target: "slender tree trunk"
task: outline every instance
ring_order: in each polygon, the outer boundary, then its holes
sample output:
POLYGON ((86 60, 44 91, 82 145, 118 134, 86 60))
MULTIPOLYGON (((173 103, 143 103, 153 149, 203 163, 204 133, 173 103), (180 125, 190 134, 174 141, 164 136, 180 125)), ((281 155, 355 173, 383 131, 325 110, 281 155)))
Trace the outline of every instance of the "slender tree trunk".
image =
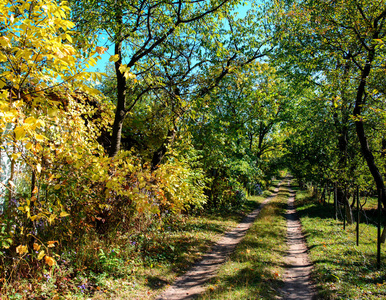
MULTIPOLYGON (((371 66, 373 62, 375 55, 375 50, 373 46, 371 49, 369 49, 367 61, 365 66, 361 74, 361 81, 357 89, 357 92, 355 106, 353 114, 355 121, 356 132, 361 146, 361 150, 370 171, 373 177, 376 184, 378 190, 382 190, 382 197, 381 201, 384 207, 386 207, 386 192, 384 183, 383 178, 375 162, 374 157, 370 148, 368 142, 365 132, 364 124, 361 115, 362 106, 365 104, 366 96, 365 92, 366 82, 371 70, 371 66)), ((382 235, 383 239, 382 242, 385 242, 386 235, 385 230, 382 235)), ((374 38, 378 38, 377 33, 374 38)))
POLYGON ((326 203, 326 193, 327 187, 326 183, 323 187, 323 190, 321 196, 321 200, 324 206, 326 203))
POLYGON ((346 190, 344 199, 345 207, 345 212, 348 225, 349 224, 353 224, 354 220, 353 216, 352 209, 349 202, 349 196, 347 192, 346 190))
MULTIPOLYGON (((9 176, 7 187, 8 185, 8 197, 5 197, 4 210, 4 219, 6 220, 7 224, 6 229, 8 233, 10 230, 10 225, 11 223, 9 222, 10 218, 8 217, 11 212, 11 203, 13 195, 13 184, 15 169, 15 161, 12 157, 11 159, 10 170, 10 178, 9 176)), ((15 144, 13 144, 13 153, 15 153, 15 144)))
POLYGON ((170 143, 172 143, 176 135, 176 130, 174 127, 173 129, 169 129, 167 135, 166 139, 162 142, 162 144, 156 151, 153 155, 151 164, 151 168, 152 170, 156 170, 158 167, 167 151, 167 148, 170 143))
POLYGON ((123 123, 126 115, 125 105, 126 95, 126 80, 123 73, 119 69, 122 64, 122 33, 123 19, 122 12, 117 4, 116 22, 119 27, 120 32, 117 35, 117 39, 115 42, 115 55, 118 55, 118 59, 115 63, 115 69, 117 80, 117 103, 111 141, 111 147, 109 153, 110 157, 116 156, 120 149, 121 145, 121 140, 123 123))

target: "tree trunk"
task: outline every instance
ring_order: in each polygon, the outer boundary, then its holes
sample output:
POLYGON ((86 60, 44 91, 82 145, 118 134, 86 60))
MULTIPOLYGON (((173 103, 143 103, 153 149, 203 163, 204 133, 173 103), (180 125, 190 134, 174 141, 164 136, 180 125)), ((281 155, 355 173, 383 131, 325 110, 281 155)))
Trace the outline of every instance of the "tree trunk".
POLYGON ((167 151, 167 148, 170 143, 172 143, 176 135, 176 130, 174 127, 173 129, 169 129, 167 135, 166 139, 163 141, 161 146, 157 149, 153 155, 151 164, 151 168, 152 170, 156 170, 158 167, 167 151))
POLYGON ((323 190, 321 196, 321 200, 324 206, 326 203, 326 195, 327 185, 325 184, 323 188, 323 190))
MULTIPOLYGON (((15 161, 12 157, 11 159, 10 172, 10 178, 9 176, 7 187, 8 185, 8 194, 6 198, 5 196, 4 210, 3 215, 4 213, 4 219, 7 221, 6 232, 10 232, 10 223, 10 218, 8 217, 11 212, 11 203, 13 195, 13 183, 15 171, 15 161)), ((16 147, 14 143, 13 146, 13 153, 15 153, 16 147)))
POLYGON ((353 216, 351 207, 349 201, 349 193, 347 193, 347 190, 340 187, 337 187, 337 202, 344 205, 344 212, 342 213, 345 213, 347 222, 348 224, 352 224, 353 222, 353 216))
MULTIPOLYGON (((365 132, 364 124, 361 115, 361 110, 363 105, 365 104, 366 96, 365 92, 366 82, 371 70, 371 66, 375 56, 375 48, 373 47, 369 49, 367 61, 365 66, 361 74, 361 81, 357 89, 357 92, 355 106, 353 113, 354 118, 355 122, 356 132, 361 146, 361 150, 370 171, 376 184, 377 189, 382 191, 382 197, 381 201, 384 207, 386 207, 386 192, 384 183, 383 178, 375 162, 375 160, 371 150, 369 146, 365 132)), ((386 238, 386 234, 385 231, 382 235, 383 239, 382 242, 384 243, 386 238)), ((378 38, 378 34, 374 34, 374 39, 378 38)))
MULTIPOLYGON (((120 149, 123 123, 126 115, 125 105, 126 97, 126 80, 123 73, 119 69, 122 64, 122 42, 121 31, 117 35, 117 39, 115 42, 115 55, 118 55, 118 60, 114 63, 117 80, 117 103, 115 117, 113 125, 113 130, 111 140, 111 147, 109 153, 110 157, 116 156, 120 149)), ((118 11, 116 15, 116 22, 122 32, 123 20, 122 12, 120 11, 118 5, 118 11)))
POLYGON ((347 193, 346 192, 344 199, 346 219, 348 224, 353 224, 354 220, 353 216, 352 209, 349 202, 349 197, 347 193))

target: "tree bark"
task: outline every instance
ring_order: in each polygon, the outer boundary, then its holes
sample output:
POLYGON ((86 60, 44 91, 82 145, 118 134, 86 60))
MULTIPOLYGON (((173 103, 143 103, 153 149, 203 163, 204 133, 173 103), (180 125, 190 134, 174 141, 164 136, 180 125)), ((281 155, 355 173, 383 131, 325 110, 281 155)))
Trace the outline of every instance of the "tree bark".
POLYGON ((117 4, 116 21, 120 31, 115 42, 115 50, 114 54, 118 56, 118 60, 114 63, 117 80, 117 103, 115 117, 113 125, 113 130, 111 140, 111 145, 109 153, 109 156, 112 157, 116 156, 120 149, 123 123, 126 115, 125 105, 126 97, 126 79, 123 74, 119 69, 122 64, 122 33, 123 19, 122 12, 117 4))
MULTIPOLYGON (((371 66, 373 62, 375 55, 375 48, 373 47, 369 49, 366 64, 361 74, 361 81, 357 89, 356 101, 353 113, 354 118, 355 122, 356 132, 361 146, 361 150, 370 171, 376 184, 377 189, 382 191, 382 197, 381 201, 384 207, 386 207, 386 192, 384 183, 383 178, 375 162, 374 157, 370 148, 368 142, 365 132, 364 124, 361 115, 361 111, 362 107, 365 103, 366 93, 365 95, 366 82, 371 70, 371 66)), ((385 241, 386 235, 385 230, 382 236, 383 238, 382 243, 386 242, 385 241)), ((374 39, 378 39, 378 34, 374 34, 374 39)))
POLYGON ((345 212, 348 225, 349 224, 353 224, 354 220, 353 216, 352 209, 349 202, 349 196, 347 192, 345 192, 344 202, 345 204, 345 212))
POLYGON ((176 130, 174 127, 173 129, 169 129, 167 135, 166 139, 163 142, 161 146, 157 149, 153 155, 151 165, 151 170, 155 171, 158 167, 167 151, 167 148, 170 143, 172 143, 176 135, 176 130))

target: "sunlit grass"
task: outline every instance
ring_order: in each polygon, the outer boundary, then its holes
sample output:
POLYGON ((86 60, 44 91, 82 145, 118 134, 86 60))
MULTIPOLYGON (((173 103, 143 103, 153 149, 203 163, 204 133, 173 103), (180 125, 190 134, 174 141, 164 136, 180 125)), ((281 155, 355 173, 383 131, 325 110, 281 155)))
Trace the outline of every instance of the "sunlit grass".
POLYGON ((377 235, 375 226, 362 223, 360 225, 360 239, 359 246, 356 246, 356 239, 355 224, 346 226, 346 230, 343 230, 342 221, 337 221, 333 219, 333 212, 332 206, 324 206, 312 199, 307 192, 302 191, 298 191, 297 196, 297 206, 310 251, 310 257, 314 264, 313 276, 322 299, 382 299, 386 298, 386 272, 384 268, 386 263, 384 250, 382 253, 382 266, 381 270, 377 270, 376 265, 376 239, 377 235))

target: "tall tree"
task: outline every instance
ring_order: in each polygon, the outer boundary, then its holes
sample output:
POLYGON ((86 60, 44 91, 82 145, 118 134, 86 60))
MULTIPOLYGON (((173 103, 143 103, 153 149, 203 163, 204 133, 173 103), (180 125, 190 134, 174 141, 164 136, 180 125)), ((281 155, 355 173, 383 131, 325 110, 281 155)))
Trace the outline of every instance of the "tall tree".
MULTIPOLYGON (((365 117, 370 106, 379 103, 379 97, 375 96, 370 84, 374 75, 380 76, 376 69, 382 68, 381 62, 385 55, 385 49, 383 45, 386 33, 386 8, 383 1, 366 1, 362 0, 348 1, 336 1, 283 1, 286 19, 282 20, 292 29, 283 40, 283 46, 288 45, 290 57, 297 57, 296 66, 288 68, 298 74, 307 75, 307 79, 319 85, 319 89, 328 84, 337 87, 339 81, 345 85, 340 87, 340 94, 333 95, 331 105, 339 105, 344 102, 351 111, 354 122, 357 138, 360 143, 360 149, 374 180, 378 190, 382 190, 384 195, 382 199, 383 204, 386 208, 386 197, 384 181, 374 156, 374 149, 370 148, 369 136, 372 128, 367 126, 365 117)), ((341 150, 345 152, 345 126, 350 126, 346 115, 346 120, 341 127, 340 140, 341 150)))
POLYGON ((212 1, 200 1, 194 2, 180 0, 176 2, 164 1, 151 1, 145 0, 139 1, 117 0, 95 1, 74 1, 74 18, 83 36, 89 32, 103 32, 108 35, 114 47, 114 54, 112 58, 114 62, 116 83, 116 111, 111 140, 111 146, 109 150, 110 156, 115 156, 120 148, 123 122, 127 114, 142 97, 151 90, 159 88, 162 84, 162 79, 151 77, 157 72, 162 72, 162 67, 172 63, 180 55, 184 52, 183 40, 194 38, 194 29, 200 22, 204 23, 214 21, 221 22, 220 10, 231 10, 236 2, 228 0, 212 1), (136 84, 139 79, 141 84, 136 84), (177 42, 172 44, 171 40, 177 42))

